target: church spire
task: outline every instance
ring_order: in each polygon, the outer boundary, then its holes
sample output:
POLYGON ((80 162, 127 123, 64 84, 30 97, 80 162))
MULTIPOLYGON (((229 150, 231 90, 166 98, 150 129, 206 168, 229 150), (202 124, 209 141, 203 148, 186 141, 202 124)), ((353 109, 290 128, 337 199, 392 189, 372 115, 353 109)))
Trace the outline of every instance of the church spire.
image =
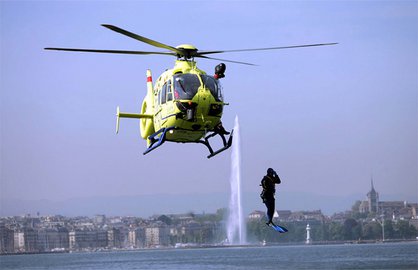
POLYGON ((373 177, 373 173, 371 176, 371 191, 375 191, 374 188, 373 177))
POLYGON ((369 212, 373 212, 376 213, 378 212, 378 208, 379 194, 375 191, 374 187, 373 174, 371 177, 371 190, 367 193, 369 208, 369 212))

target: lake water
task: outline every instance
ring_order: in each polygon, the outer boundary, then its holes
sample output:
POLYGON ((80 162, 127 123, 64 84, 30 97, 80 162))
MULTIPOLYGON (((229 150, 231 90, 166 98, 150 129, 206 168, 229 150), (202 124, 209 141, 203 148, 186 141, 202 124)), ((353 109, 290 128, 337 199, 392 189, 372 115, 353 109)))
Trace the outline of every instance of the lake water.
POLYGON ((107 252, 22 255, 0 256, 0 269, 98 269, 102 270, 113 269, 157 269, 172 270, 177 269, 181 270, 224 269, 232 270, 237 269, 342 269, 418 269, 418 242, 410 242, 406 243, 361 244, 349 245, 310 245, 251 247, 212 248, 192 249, 144 250, 107 252))

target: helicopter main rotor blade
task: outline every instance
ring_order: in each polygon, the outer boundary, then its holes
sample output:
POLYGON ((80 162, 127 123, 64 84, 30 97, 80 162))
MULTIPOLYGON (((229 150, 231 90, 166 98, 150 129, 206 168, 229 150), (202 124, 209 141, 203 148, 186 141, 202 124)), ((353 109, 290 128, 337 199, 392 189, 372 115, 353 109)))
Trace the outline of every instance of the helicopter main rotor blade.
POLYGON ((209 57, 198 54, 198 55, 195 56, 195 57, 207 59, 214 60, 222 61, 227 62, 239 64, 249 65, 253 66, 257 66, 257 65, 250 63, 237 61, 231 60, 222 59, 218 58, 209 57))
POLYGON ((148 44, 157 47, 166 49, 176 53, 177 54, 183 55, 184 53, 183 51, 171 46, 158 42, 142 36, 136 34, 125 30, 115 26, 106 24, 102 24, 102 26, 119 33, 137 40, 148 44))
POLYGON ((175 53, 169 52, 157 52, 139 51, 119 50, 107 50, 87 49, 67 48, 52 48, 48 47, 43 49, 48 50, 67 51, 81 52, 85 52, 104 53, 125 54, 129 54, 146 55, 152 54, 163 55, 176 55, 175 53))
POLYGON ((285 49, 298 48, 307 47, 322 46, 335 45, 339 43, 321 43, 319 44, 312 44, 300 45, 288 46, 276 47, 260 48, 246 49, 228 50, 208 51, 204 51, 198 52, 198 55, 214 54, 221 53, 237 52, 254 51, 274 50, 279 49, 285 49))

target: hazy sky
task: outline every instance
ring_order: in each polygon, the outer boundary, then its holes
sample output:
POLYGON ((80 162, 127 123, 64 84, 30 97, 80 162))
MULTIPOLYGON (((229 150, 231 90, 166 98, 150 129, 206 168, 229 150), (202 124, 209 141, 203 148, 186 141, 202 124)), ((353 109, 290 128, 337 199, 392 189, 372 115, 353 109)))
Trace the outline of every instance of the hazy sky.
MULTIPOLYGON (((160 50, 104 28, 100 24, 111 24, 173 46, 189 42, 202 50, 239 49, 330 42, 339 42, 340 45, 264 52, 222 54, 215 57, 254 63, 256 67, 227 63, 226 78, 222 79, 226 101, 231 104, 224 109, 223 124, 228 129, 232 129, 236 114, 240 120, 243 188, 245 192, 258 192, 260 180, 268 167, 274 167, 282 178, 281 193, 303 192, 318 195, 334 195, 367 194, 371 176, 382 200, 391 195, 398 198, 418 201, 417 156, 418 26, 418 1, 391 1, 71 1, 0 1, 0 42, 1 154, 0 195, 2 199, 45 199, 58 201, 77 197, 149 195, 156 194, 185 195, 229 192, 230 150, 208 160, 204 145, 168 143, 143 157, 146 144, 139 136, 139 126, 136 120, 122 119, 119 134, 115 135, 116 105, 124 111, 138 112, 146 91, 145 69, 151 68, 155 80, 164 70, 173 66, 175 58, 164 56, 114 55, 45 51, 43 47, 62 47, 139 50, 160 50)), ((199 67, 211 74, 219 61, 198 60, 199 67)))

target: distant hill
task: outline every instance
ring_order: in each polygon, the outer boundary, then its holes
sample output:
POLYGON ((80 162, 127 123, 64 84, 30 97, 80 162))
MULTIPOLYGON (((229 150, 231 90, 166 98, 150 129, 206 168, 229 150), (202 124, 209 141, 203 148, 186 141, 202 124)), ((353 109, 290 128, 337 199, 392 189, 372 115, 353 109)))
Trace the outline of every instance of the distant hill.
MULTIPOLYGON (((210 194, 157 195, 120 196, 108 197, 91 197, 75 198, 59 201, 45 200, 6 199, 2 198, 0 202, 0 216, 8 216, 28 214, 35 215, 38 211, 41 215, 88 216, 93 216, 99 214, 104 214, 110 216, 136 216, 146 218, 155 214, 169 214, 193 212, 196 213, 213 213, 220 208, 228 207, 229 203, 229 193, 212 193, 210 194)), ((320 209, 325 214, 330 215, 334 213, 349 210, 356 200, 365 200, 365 194, 358 194, 342 197, 326 195, 326 196, 304 193, 289 193, 283 194, 279 192, 276 197, 276 208, 279 210, 289 210, 293 211, 304 210, 316 210, 320 209)), ((244 213, 246 215, 255 210, 265 210, 258 193, 244 193, 242 197, 244 213)), ((416 201, 416 198, 403 198, 393 195, 389 196, 381 195, 381 200, 399 200, 416 201)))

